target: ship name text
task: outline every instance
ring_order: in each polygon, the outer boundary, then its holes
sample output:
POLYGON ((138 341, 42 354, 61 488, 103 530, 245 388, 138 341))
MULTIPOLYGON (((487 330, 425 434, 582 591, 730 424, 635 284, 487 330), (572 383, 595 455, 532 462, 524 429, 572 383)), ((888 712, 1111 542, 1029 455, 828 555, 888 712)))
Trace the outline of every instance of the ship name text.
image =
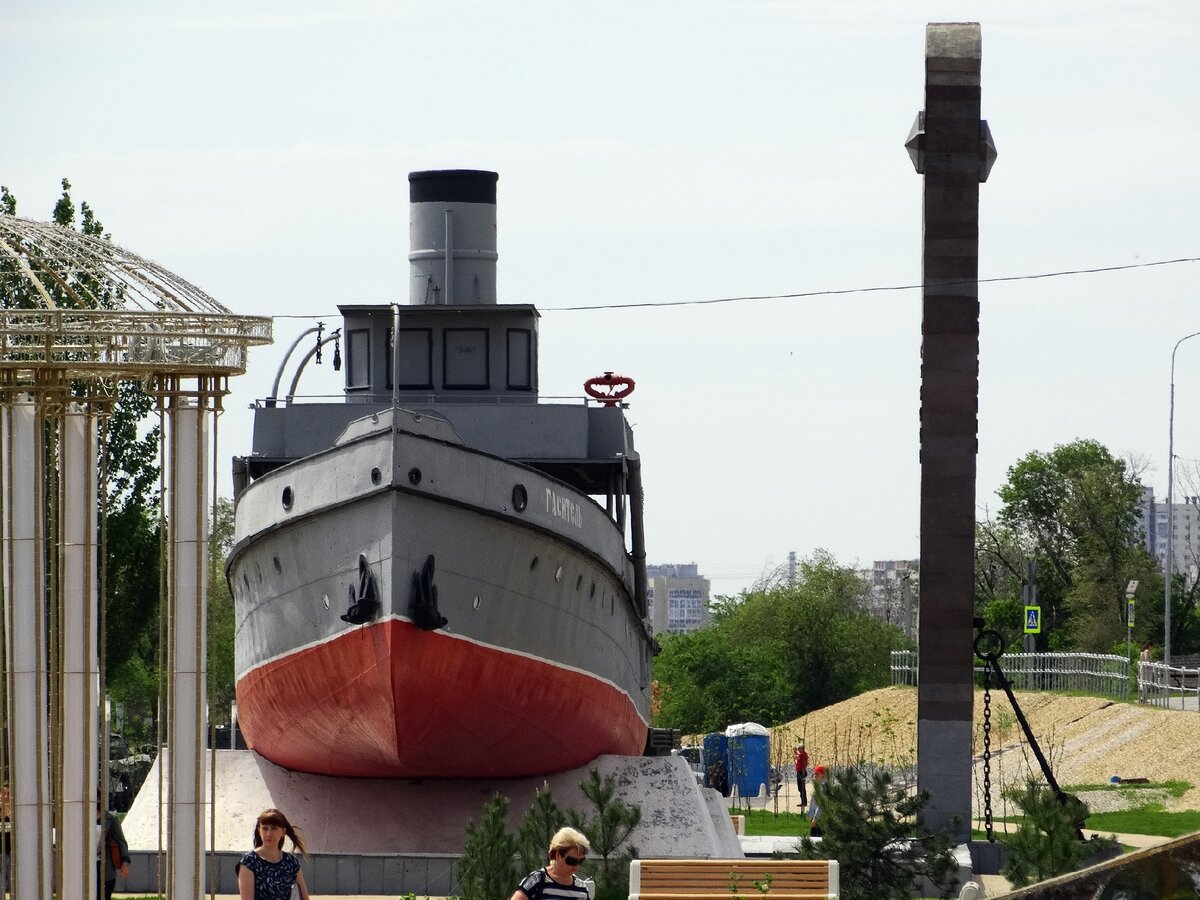
POLYGON ((582 528, 582 507, 567 497, 559 495, 550 488, 546 488, 545 495, 546 511, 558 518, 577 527, 582 528))

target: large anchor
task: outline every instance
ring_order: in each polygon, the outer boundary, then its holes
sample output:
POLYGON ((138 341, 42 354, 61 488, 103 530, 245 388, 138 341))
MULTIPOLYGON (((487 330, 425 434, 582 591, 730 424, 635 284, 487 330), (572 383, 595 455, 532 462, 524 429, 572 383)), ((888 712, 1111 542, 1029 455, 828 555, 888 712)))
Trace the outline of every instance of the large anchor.
POLYGON ((414 624, 423 630, 430 631, 444 627, 448 621, 440 612, 437 603, 438 589, 434 583, 435 557, 430 553, 420 572, 414 572, 412 578, 412 595, 409 607, 409 615, 414 624))
MULTIPOLYGON (((990 746, 990 701, 991 678, 993 671, 998 683, 1005 693, 1046 780, 1059 803, 1069 810, 1083 810, 1083 805, 1079 800, 1061 789, 1013 693, 1011 683, 1000 666, 999 660, 1003 653, 1004 641, 1002 635, 997 631, 985 628, 985 621, 981 618, 974 618, 974 626, 977 632, 973 644, 974 655, 985 663, 983 682, 984 692, 983 737, 984 748, 983 759, 983 779, 985 826, 988 842, 995 842, 992 813, 990 770, 991 751, 990 746)), ((1085 841, 1083 831, 1084 819, 1075 821, 1077 837, 1081 842, 1085 841)))
POLYGON ((359 574, 357 589, 353 584, 349 586, 349 607, 346 613, 340 616, 343 621, 355 625, 361 625, 375 618, 381 609, 374 576, 371 572, 364 555, 360 554, 358 562, 359 574))

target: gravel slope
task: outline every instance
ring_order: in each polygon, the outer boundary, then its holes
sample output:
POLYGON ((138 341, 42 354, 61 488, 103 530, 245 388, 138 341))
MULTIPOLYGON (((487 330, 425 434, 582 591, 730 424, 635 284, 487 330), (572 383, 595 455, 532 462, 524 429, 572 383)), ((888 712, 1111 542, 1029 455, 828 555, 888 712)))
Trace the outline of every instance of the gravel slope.
MULTIPOLYGON (((1194 786, 1178 800, 1159 792, 1085 793, 1080 795, 1094 812, 1157 799, 1170 810, 1200 809, 1200 713, 1160 709, 1097 698, 1017 691, 1017 699, 1060 784, 1065 788, 1107 784, 1112 776, 1186 782, 1194 786)), ((860 758, 890 765, 913 765, 916 743, 916 688, 890 686, 814 712, 772 730, 773 764, 781 764, 790 775, 791 750, 796 738, 804 738, 812 764, 843 764, 860 758)), ((1019 785, 1032 773, 1041 773, 1003 692, 993 690, 991 722, 993 805, 997 815, 1004 815, 998 785, 1019 785)), ((975 806, 982 809, 982 691, 975 692, 975 806)))

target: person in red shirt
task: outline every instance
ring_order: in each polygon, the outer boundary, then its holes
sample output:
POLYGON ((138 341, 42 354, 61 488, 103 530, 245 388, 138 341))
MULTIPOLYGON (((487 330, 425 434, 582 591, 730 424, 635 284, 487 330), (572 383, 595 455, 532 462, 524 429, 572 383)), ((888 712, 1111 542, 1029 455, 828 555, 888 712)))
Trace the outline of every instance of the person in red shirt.
POLYGON ((808 805, 806 786, 809 762, 809 757, 804 746, 804 742, 800 741, 795 748, 794 757, 796 781, 800 796, 800 804, 802 808, 808 805))

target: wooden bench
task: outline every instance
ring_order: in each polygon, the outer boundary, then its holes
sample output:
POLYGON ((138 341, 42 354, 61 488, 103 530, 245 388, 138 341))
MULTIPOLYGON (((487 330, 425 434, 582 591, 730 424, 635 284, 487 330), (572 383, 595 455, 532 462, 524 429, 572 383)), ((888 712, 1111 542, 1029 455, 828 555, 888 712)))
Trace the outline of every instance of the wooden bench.
POLYGON ((706 900, 713 897, 738 898, 745 900, 821 900, 839 897, 839 868, 836 860, 728 859, 636 859, 631 862, 629 900, 706 900), (755 883, 768 885, 765 894, 755 883))

